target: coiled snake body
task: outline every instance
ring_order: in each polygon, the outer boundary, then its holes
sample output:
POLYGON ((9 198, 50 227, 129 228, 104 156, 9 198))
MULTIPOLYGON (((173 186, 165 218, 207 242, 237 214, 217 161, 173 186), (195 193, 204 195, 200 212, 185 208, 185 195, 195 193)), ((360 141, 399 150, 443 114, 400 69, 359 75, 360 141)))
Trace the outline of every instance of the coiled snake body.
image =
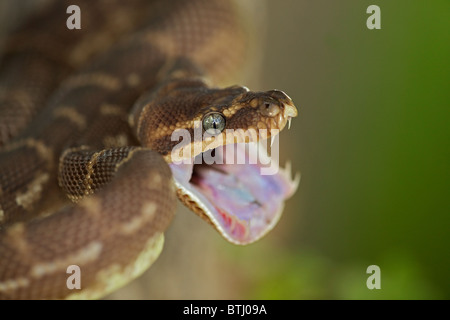
POLYGON ((163 234, 173 217, 177 196, 187 206, 216 228, 225 239, 237 244, 246 244, 257 240, 273 227, 280 216, 284 202, 296 189, 299 180, 292 181, 287 170, 281 170, 273 176, 259 175, 260 163, 243 165, 223 164, 175 164, 171 157, 176 149, 183 159, 193 159, 209 151, 225 155, 225 143, 235 146, 236 152, 247 159, 254 150, 242 144, 270 137, 270 129, 282 129, 297 113, 290 98, 281 91, 253 92, 244 87, 234 86, 221 89, 212 86, 238 71, 243 62, 246 43, 239 17, 232 3, 222 0, 158 1, 131 0, 124 4, 120 1, 70 1, 79 6, 82 13, 82 29, 70 31, 65 27, 67 2, 59 1, 10 37, 0 71, 0 299, 85 298, 101 297, 141 274, 158 256, 163 246, 163 234), (221 128, 214 138, 224 137, 217 145, 194 138, 195 129, 205 130, 208 123, 221 128), (82 289, 72 291, 67 285, 67 267, 77 265, 82 273, 82 289), (175 129, 185 129, 192 136, 183 152, 171 137, 175 129), (251 129, 268 129, 266 134, 244 134, 251 129), (228 129, 235 129, 230 141, 228 129))

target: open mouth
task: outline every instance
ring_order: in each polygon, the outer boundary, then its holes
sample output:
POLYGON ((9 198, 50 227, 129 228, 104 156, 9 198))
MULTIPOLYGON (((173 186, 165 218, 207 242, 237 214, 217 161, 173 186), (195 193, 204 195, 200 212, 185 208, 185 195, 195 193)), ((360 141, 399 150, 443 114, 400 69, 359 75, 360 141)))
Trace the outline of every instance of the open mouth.
POLYGON ((300 178, 299 173, 292 180, 289 162, 284 169, 279 168, 277 160, 269 156, 264 146, 260 143, 238 143, 225 145, 206 152, 199 155, 189 163, 175 164, 170 164, 178 191, 179 198, 189 207, 209 222, 230 242, 243 245, 256 241, 267 233, 275 226, 283 211, 284 201, 296 191, 300 178), (203 161, 207 156, 213 157, 214 161, 203 161))

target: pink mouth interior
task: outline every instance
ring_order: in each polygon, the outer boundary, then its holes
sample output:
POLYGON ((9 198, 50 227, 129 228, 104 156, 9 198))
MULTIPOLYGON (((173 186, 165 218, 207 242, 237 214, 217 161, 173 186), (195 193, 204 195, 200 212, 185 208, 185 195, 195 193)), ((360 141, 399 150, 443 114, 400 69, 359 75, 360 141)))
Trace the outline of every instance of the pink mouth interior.
POLYGON ((271 162, 278 170, 275 174, 263 175, 261 170, 269 158, 262 149, 255 144, 237 144, 217 148, 212 151, 215 159, 223 159, 223 165, 218 161, 212 164, 206 164, 198 155, 195 164, 170 164, 178 188, 180 187, 199 203, 209 218, 226 239, 237 244, 246 244, 255 241, 272 229, 277 222, 282 212, 284 201, 294 193, 298 184, 298 178, 293 181, 288 170, 278 169, 278 164, 271 162), (227 156, 231 146, 233 148, 234 159, 229 160, 227 156), (259 156, 255 158, 254 154, 258 152, 259 156), (250 157, 255 160, 250 164, 250 157))

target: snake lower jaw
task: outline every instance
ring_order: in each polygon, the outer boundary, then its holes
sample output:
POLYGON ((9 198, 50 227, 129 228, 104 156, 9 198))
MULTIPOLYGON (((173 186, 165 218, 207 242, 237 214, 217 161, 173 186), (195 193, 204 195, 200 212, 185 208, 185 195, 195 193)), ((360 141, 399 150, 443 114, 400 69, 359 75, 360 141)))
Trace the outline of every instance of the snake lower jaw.
POLYGON ((285 200, 294 194, 298 186, 300 178, 299 173, 292 180, 290 163, 283 169, 279 167, 276 159, 270 158, 261 143, 241 143, 223 146, 214 150, 216 160, 222 158, 224 162, 218 161, 212 163, 205 159, 199 159, 208 157, 206 153, 196 157, 191 163, 175 164, 170 164, 177 189, 178 198, 189 208, 209 223, 227 240, 232 243, 242 245, 254 242, 262 237, 274 228, 282 214, 285 200), (233 161, 229 161, 230 153, 233 153, 233 161), (234 161, 234 155, 238 161, 234 161))

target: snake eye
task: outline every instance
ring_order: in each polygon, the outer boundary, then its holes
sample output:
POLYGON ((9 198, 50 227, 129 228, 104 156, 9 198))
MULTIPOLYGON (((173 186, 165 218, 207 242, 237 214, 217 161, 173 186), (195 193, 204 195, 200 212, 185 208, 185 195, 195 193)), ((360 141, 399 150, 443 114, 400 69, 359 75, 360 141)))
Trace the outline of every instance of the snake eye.
POLYGON ((224 130, 226 122, 225 117, 221 114, 217 112, 213 112, 208 114, 204 116, 202 123, 203 124, 203 128, 208 134, 215 135, 220 133, 224 130))

